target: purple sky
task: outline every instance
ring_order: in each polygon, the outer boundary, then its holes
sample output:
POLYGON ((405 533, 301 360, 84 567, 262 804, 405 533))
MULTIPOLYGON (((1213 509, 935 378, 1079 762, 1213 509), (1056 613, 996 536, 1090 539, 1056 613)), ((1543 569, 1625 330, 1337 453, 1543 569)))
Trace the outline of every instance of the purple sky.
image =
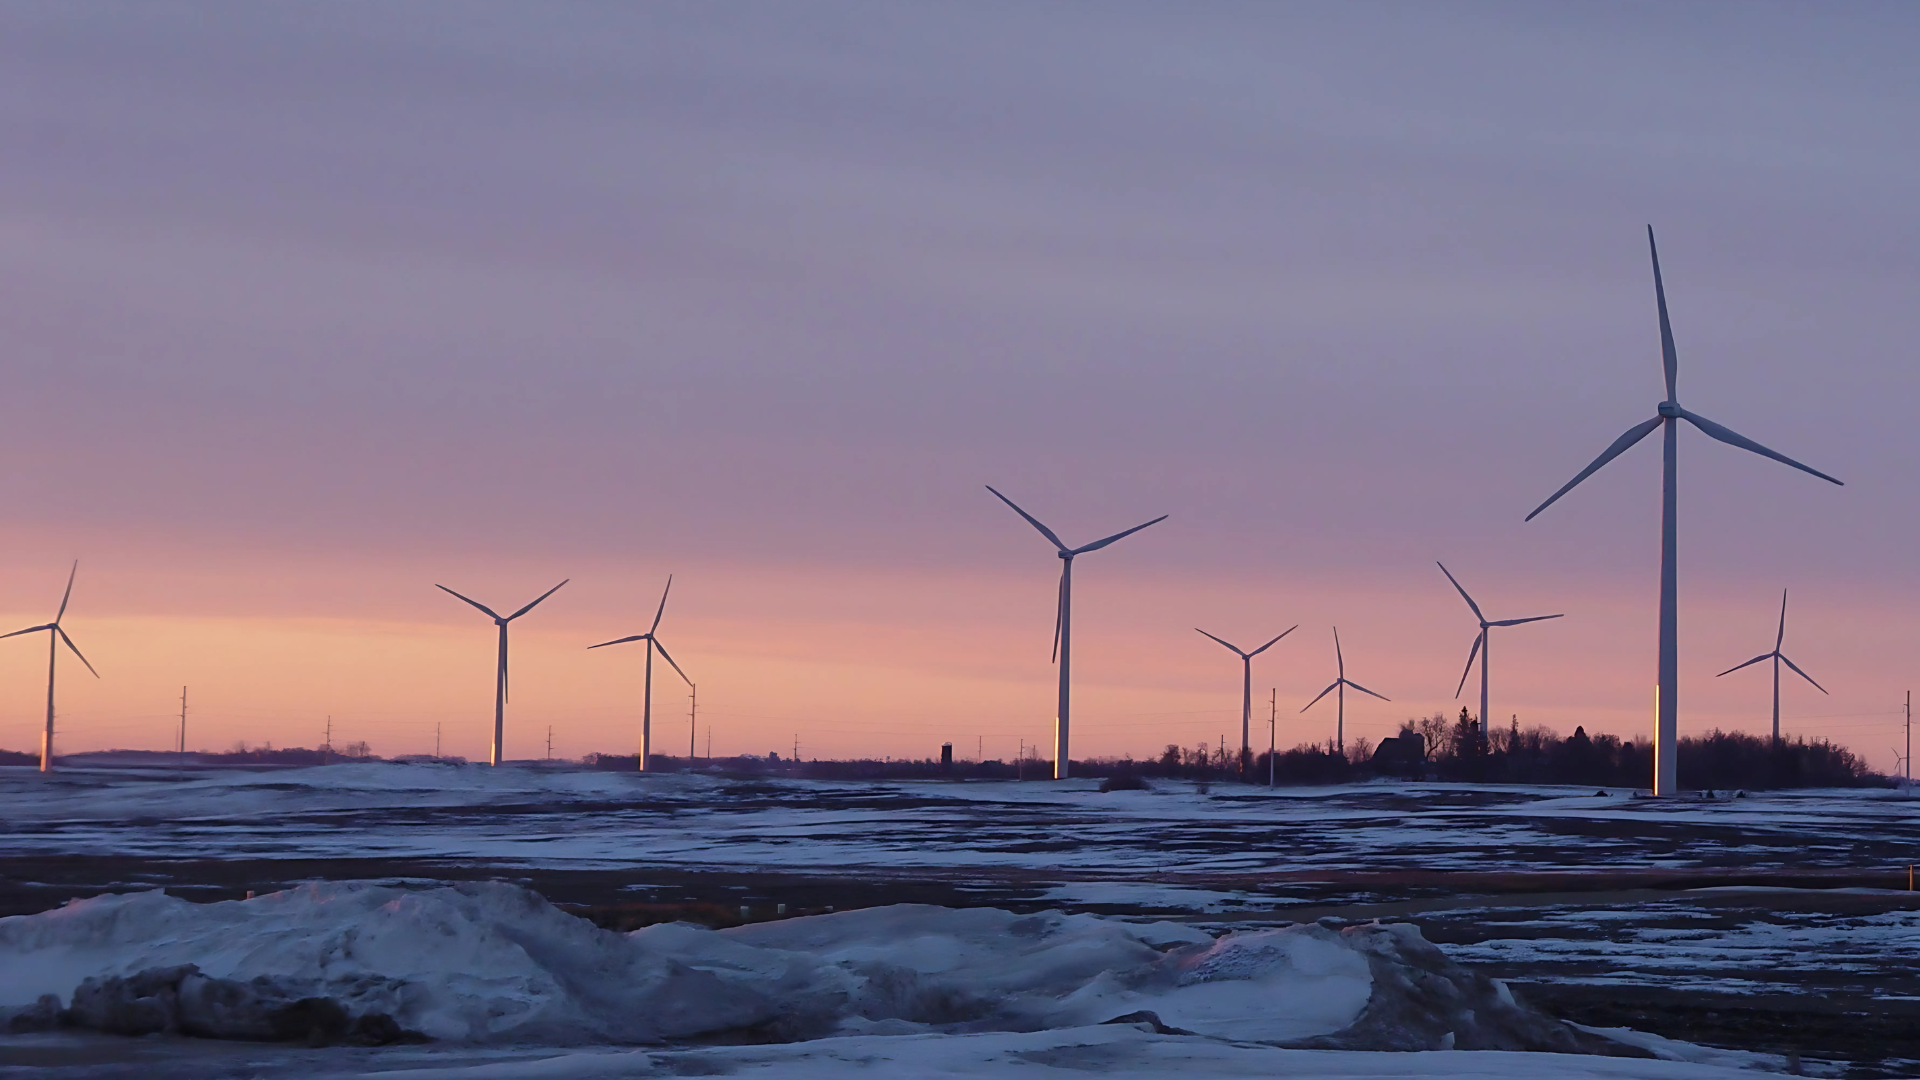
MULTIPOLYGON (((435 580, 514 604, 573 574, 546 616, 554 634, 631 633, 668 570, 683 575, 683 664, 708 652, 715 723, 757 733, 857 713, 878 752, 911 753, 968 730, 1045 733, 1053 558, 981 485, 994 483, 1077 543, 1167 512, 1171 520, 1081 564, 1083 645, 1089 751, 1155 750, 1157 730, 1102 738, 1097 718, 1140 687, 1151 711, 1237 714, 1237 672, 1191 625, 1250 640, 1306 623, 1271 673, 1296 706, 1331 678, 1326 623, 1337 619, 1395 703, 1367 731, 1450 702, 1472 627, 1432 562, 1444 558, 1491 610, 1569 618, 1514 633, 1496 665, 1522 718, 1638 732, 1653 676, 1658 447, 1649 441, 1531 524, 1520 519, 1662 396, 1644 225, 1659 229, 1687 406, 1847 481, 1842 490, 1684 431, 1681 450, 1683 729, 1762 716, 1766 680, 1710 677, 1768 646, 1780 587, 1796 596, 1787 650, 1834 693, 1793 692, 1794 730, 1833 733, 1880 762, 1920 628, 1914 593, 1920 142, 1919 8, 1896 4, 572 4, 15 4, 0 11, 0 320, 5 343, 0 610, 40 622, 70 558, 84 559, 74 618, 252 620, 266 640, 301 618, 472 632, 473 665, 447 715, 485 719, 487 631, 429 587, 435 580), (895 692, 793 700, 762 664, 879 664, 895 692), (912 693, 914 672, 990 670, 1010 689, 912 693)), ((166 712, 180 673, 74 689, 75 747, 139 741, 112 723, 166 712)), ((626 745, 625 713, 555 674, 552 700, 576 751, 626 745)), ((0 746, 29 746, 40 706, 34 649, 0 654, 0 746)), ((232 711, 302 742, 312 701, 261 687, 232 711)), ((190 675, 210 685, 243 677, 209 656, 190 675)))

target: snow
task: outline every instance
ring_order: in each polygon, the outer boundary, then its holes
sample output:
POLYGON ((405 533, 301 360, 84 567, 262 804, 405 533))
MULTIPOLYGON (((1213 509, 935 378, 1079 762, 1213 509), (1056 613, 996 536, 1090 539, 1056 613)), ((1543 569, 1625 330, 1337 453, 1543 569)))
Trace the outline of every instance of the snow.
POLYGON ((1102 1075, 1154 1080, 1285 1077, 1301 1080, 1434 1080, 1441 1077, 1510 1080, 1752 1080, 1753 1070, 1730 1064, 1513 1052, 1440 1051, 1405 1053, 1298 1050, 1158 1034, 1130 1025, 1103 1025, 1032 1033, 833 1038, 798 1044, 704 1048, 684 1051, 577 1052, 545 1059, 353 1073, 391 1080, 600 1080, 667 1076, 748 1075, 765 1080, 840 1080, 847 1077, 902 1078, 1051 1078, 1102 1075))
POLYGON ((1805 791, 1716 800, 1595 798, 1589 789, 1382 783, 1278 790, 1221 784, 1207 794, 1183 782, 1156 781, 1153 791, 1100 794, 1093 782, 836 782, 603 772, 583 769, 372 763, 297 769, 71 769, 44 777, 27 768, 0 768, 0 813, 10 824, 0 855, 354 857, 472 861, 568 868, 740 866, 801 870, 823 866, 1068 872, 1130 881, 1157 880, 1177 850, 1182 873, 1213 876, 1373 869, 1413 865, 1429 870, 1569 871, 1598 868, 1852 869, 1893 864, 1920 842, 1920 802, 1881 790, 1805 791))
POLYGON ((417 890, 350 882, 310 885, 245 901, 193 904, 157 891, 96 897, 41 914, 0 919, 0 1006, 21 1007, 48 993, 67 999, 82 981, 192 963, 207 977, 245 982, 264 976, 297 996, 330 997, 358 1016, 377 1012, 437 1039, 473 1042, 644 1043, 754 1030, 760 1038, 807 1038, 847 1032, 899 1034, 1073 1028, 1148 1009, 1170 1026, 1222 1037, 1277 1041, 1329 1034, 1351 1025, 1368 1003, 1372 979, 1366 957, 1340 935, 1311 925, 1220 937, 1170 923, 1137 924, 1094 916, 899 905, 719 930, 670 923, 618 935, 561 912, 530 891, 496 882, 417 890))

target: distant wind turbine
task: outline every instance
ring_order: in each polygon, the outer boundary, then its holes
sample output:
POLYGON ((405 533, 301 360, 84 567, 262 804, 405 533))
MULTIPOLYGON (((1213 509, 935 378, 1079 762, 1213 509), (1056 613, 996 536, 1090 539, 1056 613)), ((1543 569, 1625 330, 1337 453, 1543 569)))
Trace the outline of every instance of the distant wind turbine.
POLYGON ((1125 537, 1166 519, 1166 515, 1078 548, 1070 548, 1051 530, 988 484, 987 489, 1021 516, 1055 546, 1062 563, 1062 574, 1058 590, 1054 659, 1059 669, 1059 682, 1054 755, 1055 779, 1068 778, 1070 768, 1069 745, 1070 642, 1071 634, 1071 580, 1072 560, 1077 556, 1103 548, 1125 537))
POLYGON ((1344 689, 1348 687, 1386 701, 1390 699, 1346 679, 1344 675, 1344 662, 1336 626, 1333 631, 1336 648, 1338 678, 1305 706, 1300 710, 1303 714, 1328 693, 1338 691, 1337 698, 1338 706, 1336 736, 1336 749, 1344 753, 1344 689))
POLYGON ((1780 664, 1784 663, 1825 695, 1829 693, 1780 651, 1784 640, 1784 628, 1787 598, 1787 590, 1783 589, 1782 604, 1775 649, 1720 673, 1722 676, 1768 659, 1773 660, 1773 696, 1772 729, 1773 741, 1777 744, 1780 739, 1779 709, 1780 695, 1780 664))
POLYGON ((55 619, 49 623, 30 627, 0 636, 9 637, 44 631, 49 632, 49 661, 46 717, 41 749, 39 772, 48 772, 52 770, 55 715, 55 666, 58 644, 63 642, 97 679, 98 674, 73 643, 60 624, 68 605, 77 569, 77 559, 70 571, 69 580, 55 619))
POLYGON ((1666 399, 1657 405, 1657 416, 1631 427, 1576 476, 1526 517, 1530 521, 1572 488, 1659 427, 1664 427, 1661 572, 1656 736, 1653 787, 1655 796, 1677 793, 1677 536, 1676 529, 1678 420, 1684 419, 1713 439, 1756 453, 1839 485, 1843 482, 1761 445, 1678 405, 1676 393, 1677 357, 1651 225, 1648 231, 1661 333, 1666 399))
MULTIPOLYGON (((657 649, 662 656, 692 689, 693 683, 672 659, 655 635, 663 615, 672 580, 670 575, 654 620, 648 632, 613 640, 589 647, 591 649, 637 641, 647 641, 647 653, 643 697, 643 714, 638 767, 640 771, 649 771, 651 751, 651 685, 653 665, 653 652, 657 649)), ((691 742, 688 767, 692 768, 691 742)))
POLYGON ((1560 614, 1504 620, 1490 621, 1486 619, 1477 604, 1445 567, 1436 563, 1463 598, 1478 621, 1480 630, 1473 645, 1456 693, 1456 700, 1463 689, 1466 677, 1471 673, 1477 655, 1481 672, 1479 721, 1483 735, 1489 730, 1489 685, 1490 629, 1565 617, 1560 614))
POLYGON ((508 623, 526 613, 567 583, 571 579, 566 579, 509 616, 502 617, 490 608, 442 585, 435 586, 478 609, 493 619, 498 628, 498 661, 496 675, 496 711, 491 753, 491 765, 498 766, 502 763, 504 706, 508 699, 508 623))
POLYGON ((1251 686, 1250 671, 1251 659, 1269 648, 1297 628, 1297 624, 1259 647, 1250 651, 1244 651, 1225 640, 1196 627, 1196 631, 1232 651, 1243 660, 1242 743, 1240 765, 1241 779, 1245 781, 1251 765, 1249 734, 1251 707, 1251 686))

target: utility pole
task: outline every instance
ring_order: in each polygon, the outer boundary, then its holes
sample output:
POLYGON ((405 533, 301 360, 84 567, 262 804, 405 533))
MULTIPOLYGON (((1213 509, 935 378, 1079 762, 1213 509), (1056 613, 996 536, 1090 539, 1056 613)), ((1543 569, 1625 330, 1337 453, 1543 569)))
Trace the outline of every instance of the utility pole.
POLYGON ((794 739, 792 753, 792 760, 797 766, 798 758, 798 737, 796 732, 794 739))
POLYGON ((185 754, 185 741, 187 710, 187 687, 183 685, 181 699, 181 708, 177 749, 180 754, 185 754))
POLYGON ((1270 689, 1270 738, 1269 761, 1269 788, 1275 787, 1275 761, 1277 738, 1277 687, 1270 689))
POLYGON ((709 762, 712 760, 712 734, 711 725, 709 725, 707 736, 707 752, 706 757, 709 762))
POLYGON ((441 749, 441 730, 442 726, 441 722, 436 722, 436 736, 434 756, 437 759, 442 756, 441 749))
POLYGON ((331 751, 331 717, 329 713, 326 718, 326 733, 322 749, 322 763, 323 765, 328 763, 331 751))
POLYGON ((549 762, 552 758, 552 747, 553 727, 550 723, 548 727, 547 737, 546 758, 549 762))
POLYGON ((695 757, 695 744, 697 729, 697 686, 690 682, 690 705, 689 754, 688 769, 692 768, 695 757))
POLYGON ((1912 792, 1911 723, 1911 693, 1909 689, 1906 693, 1905 712, 1905 742, 1906 746, 1905 767, 1905 785, 1907 797, 1911 797, 1912 792))

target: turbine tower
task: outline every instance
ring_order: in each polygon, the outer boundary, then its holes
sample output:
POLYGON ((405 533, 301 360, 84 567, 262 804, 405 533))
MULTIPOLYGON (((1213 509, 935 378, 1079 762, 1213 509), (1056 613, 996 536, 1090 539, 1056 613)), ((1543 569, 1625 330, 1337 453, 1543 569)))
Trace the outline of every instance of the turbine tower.
POLYGON ((1196 631, 1225 647, 1240 657, 1243 662, 1243 687, 1242 740, 1240 768, 1242 782, 1247 781, 1252 759, 1249 738, 1251 707, 1251 682, 1250 673, 1251 659, 1269 648, 1297 628, 1297 624, 1261 646, 1251 651, 1244 651, 1225 640, 1196 627, 1196 631))
POLYGON ((1657 428, 1664 428, 1662 508, 1662 539, 1656 732, 1653 791, 1656 796, 1677 793, 1677 540, 1676 536, 1678 420, 1684 419, 1713 439, 1766 457, 1837 484, 1842 482, 1761 445, 1679 405, 1676 393, 1677 357, 1651 225, 1647 228, 1660 325, 1666 397, 1657 407, 1657 415, 1630 428, 1577 475, 1525 518, 1529 521, 1578 484, 1657 428))
POLYGON ((1780 665, 1784 663, 1825 695, 1827 691, 1782 653, 1781 648, 1783 643, 1787 596, 1787 590, 1783 589, 1781 611, 1775 649, 1718 674, 1722 676, 1768 659, 1772 659, 1773 689, 1772 734, 1773 742, 1777 745, 1780 739, 1780 665))
POLYGON ((1483 735, 1488 731, 1489 715, 1488 709, 1489 685, 1490 628, 1505 627, 1564 617, 1560 614, 1504 620, 1490 621, 1486 619, 1477 604, 1445 567, 1437 561, 1437 564, 1468 605, 1479 624, 1480 631, 1473 645, 1459 685, 1456 690, 1456 701, 1462 691, 1466 677, 1471 673, 1477 655, 1481 672, 1479 721, 1483 735))
POLYGON ((77 648, 61 626, 61 621, 67 608, 77 570, 77 559, 70 571, 69 580, 55 619, 49 623, 30 627, 0 636, 9 637, 44 631, 49 632, 49 661, 46 718, 42 741, 39 769, 43 773, 52 771, 55 715, 55 664, 58 646, 62 641, 97 679, 99 675, 77 648))
POLYGON ((567 583, 566 579, 510 615, 502 617, 490 608, 442 585, 435 586, 478 609, 493 619, 498 628, 498 660, 496 674, 496 710, 490 764, 497 767, 502 763, 504 706, 508 699, 508 623, 526 613, 567 583))
MULTIPOLYGON (((591 649, 636 641, 647 641, 643 701, 643 713, 638 765, 639 772, 649 771, 651 751, 651 684, 653 665, 653 652, 657 649, 662 656, 692 689, 693 684, 657 639, 656 632, 663 615, 672 580, 670 575, 654 620, 648 632, 613 640, 589 647, 591 649)), ((690 735, 689 769, 692 764, 690 735)))
POLYGON ((988 484, 987 489, 1021 516, 1055 546, 1062 565, 1056 612, 1056 632, 1053 657, 1059 668, 1059 681, 1054 758, 1055 779, 1067 779, 1070 768, 1069 745, 1070 721, 1069 700, 1070 682, 1071 580, 1072 560, 1077 556, 1101 549, 1125 537, 1166 519, 1166 515, 1078 548, 1070 548, 1051 530, 988 484))
POLYGON ((1303 714, 1328 693, 1338 690, 1337 699, 1338 708, 1336 734, 1336 747, 1339 752, 1344 753, 1344 689, 1348 687, 1386 701, 1390 699, 1346 679, 1344 675, 1344 662, 1336 626, 1333 632, 1336 649, 1338 678, 1305 706, 1300 710, 1303 714))

